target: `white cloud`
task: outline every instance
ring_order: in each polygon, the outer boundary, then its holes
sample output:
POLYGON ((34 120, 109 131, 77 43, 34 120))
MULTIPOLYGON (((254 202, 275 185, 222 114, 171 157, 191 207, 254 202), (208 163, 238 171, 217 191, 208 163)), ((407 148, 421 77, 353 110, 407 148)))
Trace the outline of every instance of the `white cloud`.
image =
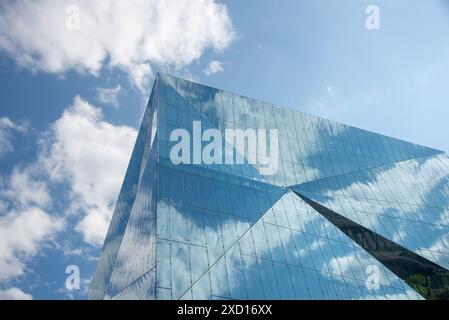
POLYGON ((24 260, 37 254, 41 243, 50 239, 55 233, 63 228, 64 224, 61 219, 52 217, 49 214, 38 208, 29 208, 19 212, 12 211, 0 218, 0 282, 24 274, 25 266, 24 260))
POLYGON ((119 106, 119 102, 118 97, 121 91, 121 87, 122 86, 118 85, 116 87, 108 88, 98 88, 97 91, 97 98, 101 103, 110 105, 116 108, 120 107, 119 106))
POLYGON ((221 72, 223 72, 224 68, 223 67, 223 63, 219 61, 213 60, 215 61, 211 61, 208 65, 203 71, 206 75, 210 75, 215 74, 221 72))
POLYGON ((26 126, 17 124, 12 121, 6 117, 0 117, 0 158, 9 152, 13 151, 13 146, 10 140, 13 132, 19 132, 23 133, 27 130, 26 126))
MULTIPOLYGON (((64 221, 61 217, 52 216, 43 209, 44 208, 51 206, 51 200, 46 183, 37 176, 41 170, 35 164, 24 168, 14 167, 10 176, 0 176, 0 282, 4 282, 20 276, 24 274, 26 270, 28 260, 39 253, 41 246, 45 243, 53 239, 57 232, 63 229, 64 225, 64 221)), ((1 294, 13 294, 19 292, 13 290, 7 292, 5 291, 1 294)))
POLYGON ((0 300, 31 300, 33 299, 32 295, 26 293, 19 289, 19 288, 14 287, 6 290, 0 290, 0 300))
POLYGON ((27 207, 33 205, 41 207, 46 207, 51 204, 51 200, 46 183, 45 182, 34 177, 37 169, 31 166, 24 169, 14 168, 12 173, 6 181, 0 181, 0 197, 8 199, 9 202, 13 202, 17 206, 27 207))
POLYGON ((83 217, 76 227, 83 235, 86 241, 93 244, 101 245, 104 239, 118 194, 130 157, 137 133, 136 129, 125 126, 116 126, 104 121, 101 110, 92 106, 81 98, 76 96, 73 103, 53 125, 46 148, 41 157, 41 162, 54 182, 68 182, 70 186, 72 195, 72 210, 82 211, 83 217))
POLYGON ((116 198, 104 198, 98 200, 99 204, 85 207, 85 215, 83 219, 77 224, 76 229, 81 232, 84 236, 85 241, 95 245, 101 246, 102 245, 108 229, 110 220, 111 220, 113 211, 113 201, 111 200, 116 200, 116 198), (110 202, 105 206, 102 202, 106 201, 110 202))
POLYGON ((97 74, 104 66, 115 67, 127 72, 133 83, 141 89, 146 88, 153 64, 181 68, 200 58, 207 49, 222 50, 229 46, 234 37, 233 27, 226 6, 213 0, 181 0, 175 1, 153 0, 104 0, 100 1, 80 0, 75 2, 79 11, 79 30, 71 30, 66 27, 66 22, 73 18, 74 14, 66 14, 66 6, 73 5, 73 1, 49 0, 38 0, 34 1, 19 0, 15 1, 3 1, 0 5, 0 48, 7 52, 20 66, 34 70, 52 73, 62 73, 68 70, 97 74))

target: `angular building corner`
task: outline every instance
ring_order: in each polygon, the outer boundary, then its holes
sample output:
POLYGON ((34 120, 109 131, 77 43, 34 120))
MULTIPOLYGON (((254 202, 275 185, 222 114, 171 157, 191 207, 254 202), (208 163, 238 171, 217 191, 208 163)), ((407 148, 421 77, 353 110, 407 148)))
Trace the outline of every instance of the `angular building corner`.
MULTIPOLYGON (((91 286, 89 299, 449 299, 449 158, 444 152, 396 139, 170 76, 158 73, 147 107, 91 286), (229 140, 211 135, 205 140, 201 133, 222 132, 225 138, 228 130, 275 130, 278 134, 277 153, 270 147, 270 158, 276 157, 276 170, 271 174, 262 174, 263 163, 249 160, 262 159, 260 149, 244 148, 243 163, 201 161, 207 146, 214 142, 228 153, 229 140), (170 158, 173 147, 180 142, 170 135, 180 128, 193 139, 187 144, 192 160, 176 164, 170 158), (199 145, 193 138, 200 136, 199 145)), ((237 158, 240 150, 233 149, 237 158)))

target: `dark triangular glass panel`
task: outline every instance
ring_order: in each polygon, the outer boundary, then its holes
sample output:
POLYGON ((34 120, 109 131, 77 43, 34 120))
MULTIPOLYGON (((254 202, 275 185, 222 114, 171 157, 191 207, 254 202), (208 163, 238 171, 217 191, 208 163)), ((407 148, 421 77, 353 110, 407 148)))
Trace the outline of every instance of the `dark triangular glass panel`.
POLYGON ((420 294, 427 299, 449 299, 449 271, 442 267, 393 242, 366 228, 323 206, 313 201, 299 193, 297 193, 303 200, 337 227, 394 273, 402 279, 420 294))
POLYGON ((449 208, 449 158, 443 153, 435 155, 418 158, 359 172, 322 179, 290 187, 295 191, 361 225, 447 269, 449 265, 449 233, 447 208, 449 208))

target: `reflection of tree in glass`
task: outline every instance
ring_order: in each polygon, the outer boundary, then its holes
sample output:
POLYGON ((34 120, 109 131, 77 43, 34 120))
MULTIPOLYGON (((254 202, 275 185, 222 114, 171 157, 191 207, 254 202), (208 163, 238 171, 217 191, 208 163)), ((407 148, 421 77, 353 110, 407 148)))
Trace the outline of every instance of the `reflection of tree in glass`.
POLYGON ((440 274, 437 276, 425 276, 421 274, 414 274, 407 278, 406 281, 411 287, 424 297, 429 300, 449 300, 449 276, 446 272, 446 274, 440 274))

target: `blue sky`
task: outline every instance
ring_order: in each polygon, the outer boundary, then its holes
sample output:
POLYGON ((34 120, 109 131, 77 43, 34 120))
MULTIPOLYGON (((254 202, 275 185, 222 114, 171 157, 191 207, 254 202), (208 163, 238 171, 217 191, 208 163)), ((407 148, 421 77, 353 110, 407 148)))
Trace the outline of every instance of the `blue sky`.
POLYGON ((176 2, 136 0, 132 7, 128 1, 107 0, 107 5, 94 4, 85 0, 71 1, 40 0, 36 1, 4 1, 0 8, 0 298, 68 299, 86 298, 87 286, 95 268, 104 236, 154 76, 159 70, 239 93, 449 152, 449 131, 446 124, 449 117, 449 4, 444 0, 398 0, 394 1, 330 0, 253 0, 237 1, 189 0, 176 2), (81 282, 79 290, 67 290, 65 267, 75 264, 80 270, 81 282), (368 30, 365 26, 367 5, 376 4, 380 11, 380 30, 368 30), (66 8, 74 4, 79 9, 80 29, 68 29, 66 8))

